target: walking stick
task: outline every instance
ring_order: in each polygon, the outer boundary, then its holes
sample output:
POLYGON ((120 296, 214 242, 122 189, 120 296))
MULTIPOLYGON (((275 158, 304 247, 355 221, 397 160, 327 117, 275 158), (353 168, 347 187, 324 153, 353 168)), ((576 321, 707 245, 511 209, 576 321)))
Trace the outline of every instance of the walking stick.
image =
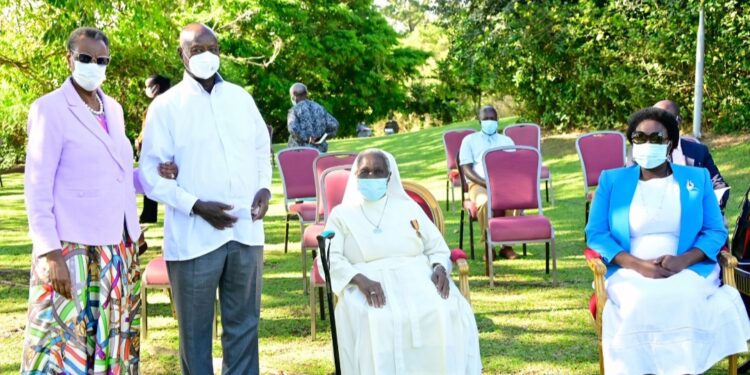
POLYGON ((335 368, 335 375, 341 375, 339 355, 334 311, 333 294, 330 280, 330 265, 329 261, 330 245, 330 241, 326 250, 326 240, 331 240, 335 234, 333 231, 325 231, 316 237, 317 238, 324 275, 326 282, 326 288, 327 300, 329 311, 333 349, 335 368))

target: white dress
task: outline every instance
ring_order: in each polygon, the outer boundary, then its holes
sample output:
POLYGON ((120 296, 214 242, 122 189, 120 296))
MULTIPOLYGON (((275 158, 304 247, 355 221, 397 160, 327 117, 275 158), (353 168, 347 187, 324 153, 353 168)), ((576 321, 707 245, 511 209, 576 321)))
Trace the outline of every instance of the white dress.
MULTIPOLYGON (((649 279, 630 269, 620 269, 606 280, 608 299, 603 312, 603 346, 605 367, 608 374, 695 374, 705 372, 717 362, 732 354, 747 351, 747 341, 750 337, 750 326, 744 306, 736 289, 728 286, 719 286, 719 265, 705 278, 688 269, 665 279, 649 279)), ((651 260, 663 255, 675 255, 678 247, 680 228, 680 190, 672 175, 665 178, 639 182, 630 207, 631 254, 637 258, 651 260)))
POLYGON ((454 375, 481 374, 478 333, 474 316, 470 306, 452 281, 448 300, 441 298, 431 278, 433 263, 443 264, 450 274, 449 250, 438 230, 414 202, 395 198, 386 203, 386 199, 354 205, 342 205, 335 208, 327 222, 327 229, 336 233, 331 242, 331 286, 339 298, 335 310, 342 375, 390 374, 427 375, 450 374, 454 375), (379 309, 369 306, 364 295, 350 280, 357 272, 380 283, 385 293, 385 306, 379 309), (410 223, 411 219, 419 222, 419 235, 410 223), (379 220, 381 233, 374 233, 375 225, 379 220))

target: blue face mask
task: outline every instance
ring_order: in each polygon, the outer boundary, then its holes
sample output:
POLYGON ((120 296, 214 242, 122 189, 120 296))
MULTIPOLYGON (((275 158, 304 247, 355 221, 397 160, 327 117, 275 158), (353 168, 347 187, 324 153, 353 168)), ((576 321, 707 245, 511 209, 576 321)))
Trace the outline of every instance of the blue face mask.
POLYGON ((632 156, 634 161, 643 168, 648 169, 653 169, 663 164, 667 159, 668 144, 657 144, 646 143, 642 144, 634 144, 632 147, 632 156))
POLYGON ((388 178, 358 178, 358 188, 363 198, 368 201, 376 201, 382 198, 386 194, 388 178))
POLYGON ((494 120, 482 120, 481 123, 481 128, 482 132, 488 135, 492 135, 496 133, 497 133, 498 125, 498 121, 494 120))

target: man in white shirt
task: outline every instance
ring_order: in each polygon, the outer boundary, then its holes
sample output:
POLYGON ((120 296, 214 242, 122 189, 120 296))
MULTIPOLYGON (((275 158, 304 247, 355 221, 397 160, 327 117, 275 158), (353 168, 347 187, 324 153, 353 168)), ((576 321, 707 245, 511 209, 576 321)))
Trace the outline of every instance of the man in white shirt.
MULTIPOLYGON (((485 237, 488 219, 487 204, 488 198, 487 194, 485 176, 482 156, 486 150, 494 147, 514 145, 513 139, 498 133, 498 117, 494 106, 483 106, 478 113, 481 126, 481 130, 464 138, 460 147, 459 160, 460 167, 468 183, 470 200, 477 205, 477 214, 483 241, 487 241, 485 237)), ((500 255, 509 259, 514 259, 518 257, 511 247, 505 246, 500 250, 500 255)))
POLYGON ((141 176, 147 195, 167 206, 163 248, 179 324, 181 368, 183 374, 212 374, 212 324, 214 298, 218 286, 222 318, 223 374, 258 374, 258 326, 260 306, 264 236, 262 219, 266 213, 271 193, 270 141, 265 123, 252 97, 241 87, 225 81, 217 73, 219 66, 218 38, 210 28, 200 24, 190 24, 181 31, 179 51, 185 70, 182 82, 154 100, 148 111, 140 166, 141 176), (175 180, 160 178, 157 169, 160 162, 173 161, 180 168, 175 180))

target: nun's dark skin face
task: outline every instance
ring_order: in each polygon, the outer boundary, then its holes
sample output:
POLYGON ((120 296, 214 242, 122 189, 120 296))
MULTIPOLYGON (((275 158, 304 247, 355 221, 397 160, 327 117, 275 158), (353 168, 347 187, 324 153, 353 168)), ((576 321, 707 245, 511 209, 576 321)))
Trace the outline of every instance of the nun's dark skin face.
POLYGON ((388 178, 390 174, 386 157, 384 155, 377 153, 365 153, 360 159, 356 174, 358 178, 372 179, 377 178, 388 178))

